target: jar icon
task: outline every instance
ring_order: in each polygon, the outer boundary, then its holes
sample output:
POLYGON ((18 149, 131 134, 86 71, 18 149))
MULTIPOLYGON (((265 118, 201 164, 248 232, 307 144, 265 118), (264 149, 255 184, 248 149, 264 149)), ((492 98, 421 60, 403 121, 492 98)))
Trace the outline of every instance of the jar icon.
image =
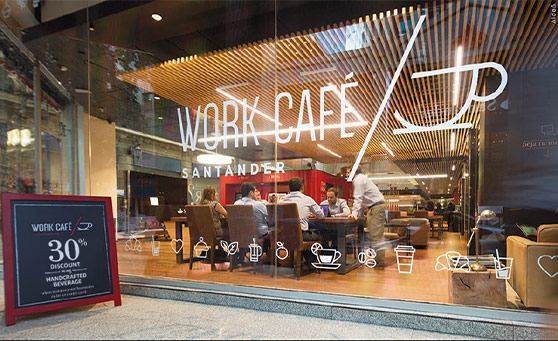
POLYGON ((262 255, 263 251, 262 247, 256 243, 255 238, 253 238, 253 243, 249 244, 250 254, 250 261, 253 262, 257 262, 259 261, 259 257, 262 255))

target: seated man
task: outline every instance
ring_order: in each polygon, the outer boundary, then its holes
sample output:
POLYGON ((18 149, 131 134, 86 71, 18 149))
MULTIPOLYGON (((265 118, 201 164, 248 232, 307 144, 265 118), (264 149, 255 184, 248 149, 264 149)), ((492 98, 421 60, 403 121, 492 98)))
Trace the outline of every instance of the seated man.
POLYGON ((242 183, 241 188, 241 192, 242 198, 236 201, 233 205, 251 205, 253 206, 256 222, 258 233, 258 238, 263 239, 268 233, 268 226, 266 221, 268 216, 267 209, 264 203, 255 200, 256 196, 256 189, 254 183, 242 183))
POLYGON ((348 217, 351 213, 346 200, 338 197, 338 191, 332 187, 327 190, 327 200, 325 200, 319 205, 328 205, 328 212, 327 217, 348 217))
MULTIPOLYGON (((269 229, 267 223, 267 218, 268 216, 267 209, 264 203, 255 200, 256 198, 256 189, 254 183, 241 183, 241 192, 242 198, 234 202, 234 205, 249 205, 253 206, 258 234, 258 238, 264 239, 263 251, 267 253, 269 246, 269 236, 268 238, 269 229)), ((244 258, 248 249, 244 247, 240 246, 237 255, 237 263, 239 264, 246 265, 244 258)))
POLYGON ((263 204, 267 204, 267 201, 266 200, 262 200, 261 194, 260 192, 256 187, 255 192, 255 201, 265 203, 263 204))
POLYGON ((279 203, 297 203, 303 240, 306 241, 321 241, 321 237, 316 228, 310 229, 308 220, 313 213, 317 219, 323 219, 324 215, 322 210, 312 198, 303 194, 304 188, 303 180, 297 177, 289 179, 289 187, 290 193, 282 198, 279 203))

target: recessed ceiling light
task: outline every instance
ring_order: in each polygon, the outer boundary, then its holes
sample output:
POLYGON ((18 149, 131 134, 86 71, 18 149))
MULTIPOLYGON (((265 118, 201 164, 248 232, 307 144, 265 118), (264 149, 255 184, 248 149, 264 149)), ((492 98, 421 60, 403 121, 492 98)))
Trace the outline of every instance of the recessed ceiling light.
POLYGON ((89 29, 89 31, 95 31, 95 28, 93 24, 90 24, 89 29))
POLYGON ((151 16, 153 20, 157 21, 161 21, 163 19, 162 16, 156 13, 153 13, 151 16))
POLYGON ((163 120, 163 117, 161 116, 158 117, 159 120, 163 120))
POLYGON ((220 165, 227 164, 231 164, 232 162, 232 157, 223 155, 215 154, 203 154, 197 156, 197 160, 199 163, 206 164, 220 165))
POLYGON ((59 70, 64 72, 68 70, 68 68, 64 65, 60 65, 58 66, 59 70))
POLYGON ((154 96, 155 101, 156 100, 160 100, 160 97, 158 96, 154 96))

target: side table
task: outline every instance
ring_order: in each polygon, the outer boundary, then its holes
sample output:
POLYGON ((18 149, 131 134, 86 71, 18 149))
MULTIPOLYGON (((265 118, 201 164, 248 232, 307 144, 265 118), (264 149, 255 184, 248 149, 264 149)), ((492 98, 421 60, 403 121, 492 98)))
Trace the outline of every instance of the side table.
POLYGON ((472 271, 468 273, 460 271, 449 271, 449 281, 448 285, 449 289, 449 298, 450 302, 458 304, 481 306, 502 307, 507 307, 506 283, 506 279, 497 279, 495 270, 489 269, 486 271, 472 271))

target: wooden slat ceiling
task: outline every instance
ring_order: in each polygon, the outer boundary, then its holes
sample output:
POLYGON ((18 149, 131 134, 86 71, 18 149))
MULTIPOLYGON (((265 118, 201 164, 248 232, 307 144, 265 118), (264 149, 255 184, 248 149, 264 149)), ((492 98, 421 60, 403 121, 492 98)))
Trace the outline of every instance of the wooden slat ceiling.
MULTIPOLYGON (((460 74, 458 107, 453 106, 454 74, 411 80, 412 73, 456 66, 455 51, 463 45, 463 65, 490 61, 502 64, 509 73, 557 66, 558 27, 549 23, 551 1, 479 1, 434 2, 421 8, 406 8, 363 17, 353 21, 292 34, 197 56, 186 57, 119 75, 120 79, 193 109, 204 108, 209 102, 217 103, 222 114, 222 101, 229 99, 215 90, 219 87, 237 85, 223 90, 241 100, 246 97, 250 106, 259 95, 258 110, 274 116, 275 95, 287 91, 293 96, 293 109, 287 110, 285 97, 281 100, 280 111, 281 128, 296 127, 302 91, 309 88, 314 125, 319 125, 320 88, 330 83, 339 86, 346 82, 357 81, 359 86, 348 90, 348 100, 368 124, 346 129, 355 136, 341 139, 339 129, 326 130, 325 140, 312 141, 308 132, 303 132, 299 143, 292 137, 291 142, 282 146, 292 151, 325 163, 354 161, 361 147, 394 72, 422 12, 428 14, 393 92, 388 107, 375 131, 363 161, 373 160, 386 152, 380 143, 385 142, 396 155, 386 155, 391 160, 458 158, 467 155, 466 129, 395 135, 391 131, 402 127, 392 114, 396 109, 410 123, 426 126, 435 125, 451 119, 464 102, 471 76, 470 72, 460 74), (358 28, 364 33, 364 47, 347 49, 344 30, 358 28), (341 160, 317 147, 318 142, 342 156, 341 160), (456 132, 456 148, 450 151, 451 131, 456 132), (354 76, 348 81, 344 77, 352 72, 354 76)), ((340 99, 331 92, 326 95, 325 108, 333 110, 334 114, 326 117, 326 124, 340 123, 340 99)), ((474 103, 458 123, 469 122, 476 128, 483 105, 474 103)), ((254 120, 256 131, 274 130, 274 122, 257 115, 254 120)), ((480 75, 480 80, 497 73, 485 68, 480 75)), ((240 107, 238 127, 242 127, 242 111, 240 107)), ((348 121, 358 121, 354 115, 348 114, 348 121)), ((267 140, 274 142, 274 136, 266 136, 267 140)), ((477 94, 483 92, 479 84, 477 94)))

